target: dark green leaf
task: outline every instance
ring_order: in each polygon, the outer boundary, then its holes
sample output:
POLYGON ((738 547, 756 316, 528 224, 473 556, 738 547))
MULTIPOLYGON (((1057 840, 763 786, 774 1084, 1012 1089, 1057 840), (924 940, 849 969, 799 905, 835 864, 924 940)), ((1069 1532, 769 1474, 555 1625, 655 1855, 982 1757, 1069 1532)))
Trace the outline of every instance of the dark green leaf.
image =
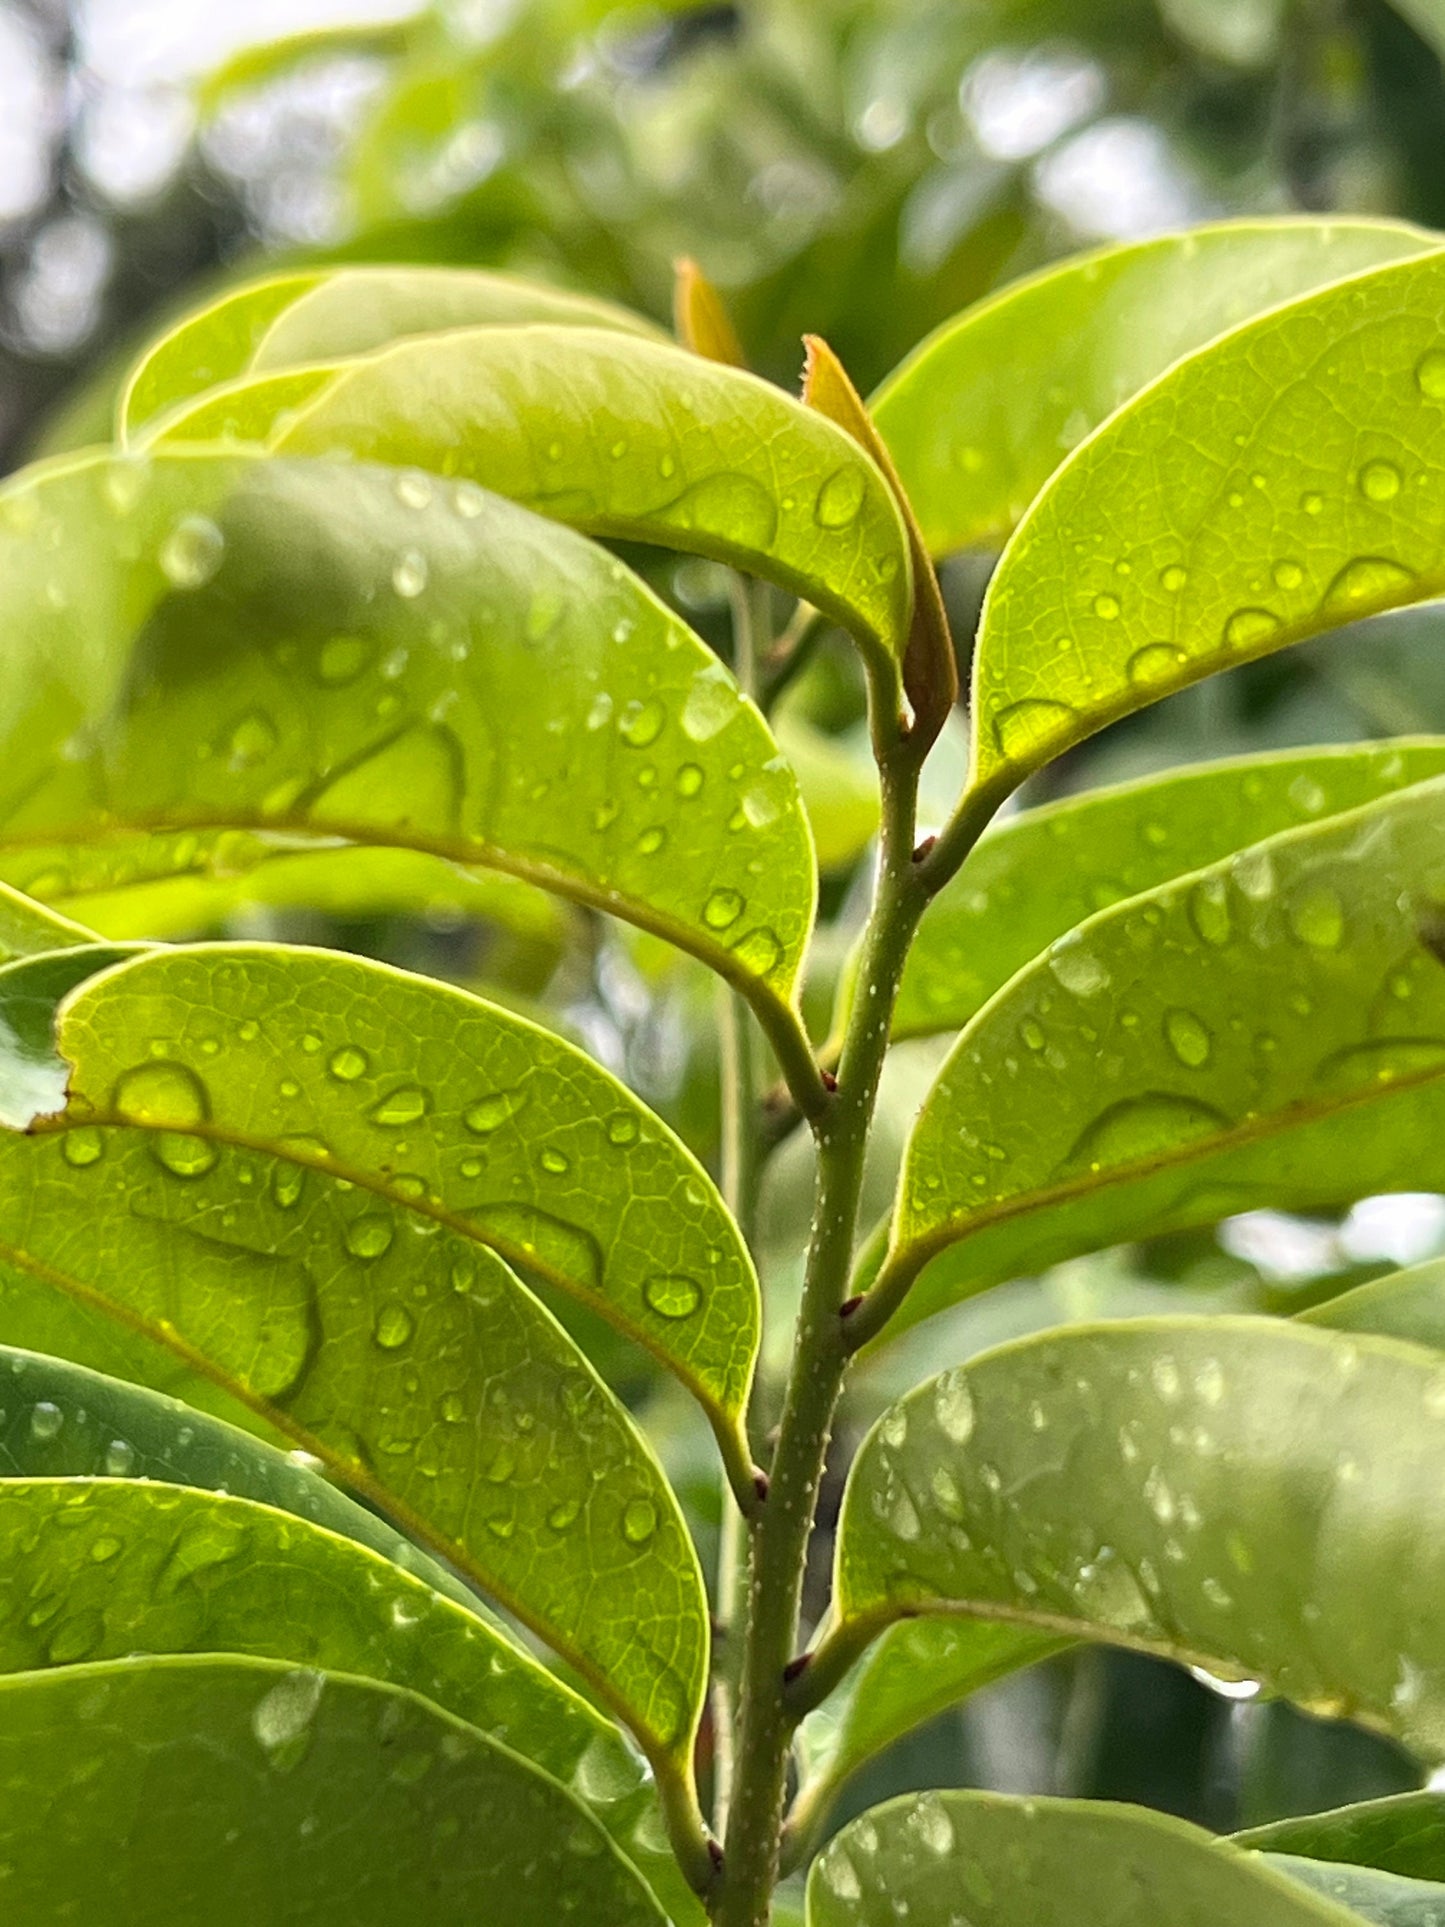
POLYGON ((1440 1927, 1445 1920, 1445 1885, 1414 1880, 1365 1868, 1329 1864, 1273 1853, 1263 1856, 1273 1868, 1307 1888, 1337 1902, 1374 1927, 1440 1927))
POLYGON ((399 1689, 257 1659, 186 1656, 77 1666, 0 1680, 0 1857, 6 1865, 6 1916, 18 1923, 85 1919, 125 1927, 203 1919, 215 1927, 286 1921, 288 1927, 384 1927, 423 1915, 435 1927, 551 1927, 571 1918, 601 1927, 663 1927, 663 1912, 594 1818, 565 1789, 498 1743, 399 1689))
POLYGON ((1309 1815, 1284 1819, 1232 1836, 1240 1846, 1328 1862, 1347 1862, 1415 1879, 1445 1881, 1445 1793, 1420 1791, 1309 1815))

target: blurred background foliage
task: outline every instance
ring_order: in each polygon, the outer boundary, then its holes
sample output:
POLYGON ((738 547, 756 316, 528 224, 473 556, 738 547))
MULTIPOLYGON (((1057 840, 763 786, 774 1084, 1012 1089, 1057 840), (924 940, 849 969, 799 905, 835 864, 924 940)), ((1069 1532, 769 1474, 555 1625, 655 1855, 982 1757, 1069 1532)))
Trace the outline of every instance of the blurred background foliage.
MULTIPOLYGON (((792 384, 804 329, 828 336, 866 391, 934 324, 1000 284, 1072 250, 1233 214, 1336 211, 1394 214, 1445 228, 1445 0, 759 0, 643 7, 578 0, 254 0, 242 9, 181 0, 0 0, 0 464, 108 436, 115 383, 140 339, 230 282, 282 264, 393 259, 494 266, 607 295, 666 318, 676 256, 691 254, 725 294, 755 368, 792 384)), ((842 1815, 905 1787, 960 1783, 1144 1800, 1223 1828, 1418 1784, 1416 1766, 1383 1743, 1129 1655, 1068 1656, 989 1691, 897 1746, 852 1789, 842 1815)), ((354 947, 466 982, 539 1015, 589 1047, 712 1156, 718 1097, 712 983, 662 947, 502 881, 434 902, 426 917, 340 922, 319 905, 250 904, 228 928, 354 947)), ((1220 1228, 1086 1259, 1009 1287, 916 1331, 860 1374, 846 1412, 823 1527, 852 1445, 886 1396, 979 1347, 1052 1322, 1177 1307, 1290 1311, 1388 1268, 1445 1250, 1445 1199, 1365 1199, 1326 1223, 1257 1211, 1220 1228)), ((1445 658, 1436 610, 1386 619, 1203 684, 1089 743, 1046 778, 1051 792, 1243 750, 1445 728, 1445 658)), ((825 641, 774 716, 785 747, 805 773, 826 876, 808 1013, 820 1036, 864 887, 874 797, 853 654, 825 641)), ((709 1544, 719 1504, 710 1451, 689 1408, 595 1323, 580 1334, 642 1413, 709 1544)), ((775 1157, 762 1226, 771 1347, 782 1345, 810 1203, 808 1147, 795 1137, 775 1157)), ((871 1204, 883 1211, 903 1130, 940 1052, 924 1043, 896 1050, 885 1085, 871 1204)), ((712 564, 629 555, 725 653, 732 587, 712 564)), ((946 565, 945 588, 964 650, 992 558, 963 555, 946 565)), ((961 775, 960 732, 947 732, 928 772, 929 809, 941 817, 961 775)))

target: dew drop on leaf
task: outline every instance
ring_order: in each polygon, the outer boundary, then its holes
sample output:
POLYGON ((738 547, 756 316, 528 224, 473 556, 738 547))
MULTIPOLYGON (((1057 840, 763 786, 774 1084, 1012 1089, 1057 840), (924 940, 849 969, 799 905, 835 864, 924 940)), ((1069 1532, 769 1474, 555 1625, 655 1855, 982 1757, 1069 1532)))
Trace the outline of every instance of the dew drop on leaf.
POLYGON ((1304 579, 1304 570, 1298 562, 1286 558, 1275 563, 1272 570, 1273 579, 1278 587, 1287 591, 1298 588, 1304 579))
POLYGON ((322 683, 335 687, 343 686, 355 680, 367 666, 372 653, 371 646, 359 637, 341 634, 328 637, 322 644, 316 659, 316 673, 322 683))
POLYGON ((1166 1040, 1175 1058, 1189 1069, 1202 1068, 1209 1060, 1212 1049, 1212 1034, 1195 1012, 1182 1008, 1168 1010, 1163 1020, 1166 1040))
POLYGON ((414 1333, 414 1321, 410 1312, 396 1300, 385 1301, 378 1309, 373 1326, 373 1334, 376 1344, 384 1350, 398 1350, 408 1343, 414 1333))
POLYGON ((955 1845, 954 1825, 937 1794, 926 1793, 920 1796, 908 1817, 907 1826, 927 1850, 935 1855, 942 1856, 952 1851, 955 1845))
POLYGON ((468 1130, 479 1136, 489 1135, 518 1114, 528 1102, 527 1093, 521 1086, 492 1093, 477 1100, 463 1113, 463 1122, 468 1130))
POLYGON ((623 1147, 635 1142, 638 1136, 638 1125, 636 1120, 630 1113, 621 1111, 612 1114, 608 1119, 606 1125, 606 1133, 609 1143, 617 1147, 623 1147))
POLYGON ((66 1162, 76 1169, 83 1169, 99 1161, 104 1154, 104 1139, 101 1132, 93 1126, 85 1126, 67 1132, 62 1139, 62 1154, 66 1162))
POLYGON ((346 1248, 355 1256, 367 1260, 373 1260, 384 1254, 392 1244, 393 1232, 391 1222, 386 1216, 379 1214, 368 1214, 352 1221, 345 1231, 346 1248))
POLYGON ((934 1388, 933 1405, 935 1419, 940 1429, 951 1442, 961 1445, 967 1441, 973 1432, 975 1417, 972 1395, 966 1374, 961 1368, 953 1368, 938 1379, 934 1388))
POLYGON ((1428 398, 1436 400, 1445 400, 1445 351, 1434 349, 1426 352, 1415 365, 1415 380, 1420 392, 1428 398))
POLYGON ((1397 495, 1402 484, 1402 478, 1399 470, 1393 463, 1386 460, 1375 460, 1365 464, 1358 473, 1357 480, 1360 491, 1370 502, 1381 503, 1389 501, 1397 495))
POLYGON ((623 1537, 631 1544, 642 1545, 652 1538, 657 1528, 657 1511, 651 1501, 645 1498, 633 1498, 623 1511, 622 1524, 623 1537))
POLYGON ((1172 644, 1158 642, 1146 645, 1133 653, 1128 660, 1126 667, 1127 676, 1132 683, 1145 687, 1165 682, 1173 677, 1187 664, 1188 658, 1184 650, 1172 644))
POLYGON ((823 1876, 828 1886, 837 1898, 846 1901, 856 1901, 861 1899, 862 1889, 853 1863, 841 1848, 834 1846, 827 1855, 823 1865, 823 1876))
POLYGON ((659 736, 666 718, 666 713, 661 701, 653 697, 645 700, 631 700, 621 711, 618 721, 618 732, 624 742, 635 749, 649 747, 659 736))
POLYGON ((408 600, 417 598, 423 593, 427 585, 429 571, 426 557, 416 548, 408 548, 396 560, 391 573, 392 586, 398 596, 408 600))
POLYGON ((698 1283, 692 1278, 679 1274, 652 1274, 644 1284, 643 1295, 646 1302, 659 1316, 673 1320, 680 1320, 691 1316, 698 1308, 702 1295, 698 1283))
POLYGON ((178 521, 162 545, 159 556, 160 566, 168 581, 177 589, 192 590, 202 587, 216 575, 223 557, 225 541, 221 531, 208 517, 187 514, 178 521))
POLYGON ((1290 900, 1287 913, 1290 930, 1300 942, 1312 948, 1323 950, 1337 950, 1343 941, 1345 930, 1344 908, 1339 895, 1331 886, 1316 883, 1304 888, 1290 900))
POLYGON ((1226 621, 1223 637, 1226 646, 1236 649, 1251 647, 1272 635, 1281 627, 1279 618, 1270 611, 1255 607, 1246 607, 1235 611, 1226 621))
POLYGON ((999 750, 1009 760, 1030 760, 1070 734, 1076 723, 1076 712, 1071 705, 1044 699, 1029 699, 1008 705, 995 716, 992 727, 999 750))
POLYGON ((365 1052, 355 1046, 348 1045, 340 1048, 333 1053, 329 1061, 329 1069, 332 1076, 343 1082, 352 1082, 363 1076, 369 1067, 369 1060, 365 1052))
POLYGON ((865 476, 860 464, 850 463, 828 476, 819 490, 815 508, 816 519, 821 527, 831 530, 845 529, 856 520, 863 503, 865 491, 865 476))
POLYGON ((63 1429, 64 1415, 60 1407, 51 1401, 38 1401, 32 1409, 29 1428, 32 1438, 40 1443, 54 1440, 63 1429))
POLYGON ((1226 883, 1222 877, 1210 876, 1203 879, 1192 888, 1188 901, 1188 911, 1191 923, 1202 941, 1215 948, 1225 947, 1231 940, 1232 924, 1226 883))
POLYGON ((187 1066, 169 1061, 162 1061, 141 1066, 124 1073, 118 1081, 114 1095, 114 1105, 118 1114, 132 1122, 183 1125, 202 1122, 208 1114, 208 1102, 205 1090, 198 1077, 187 1066))
POLYGON ((103 1462, 105 1476, 116 1478, 128 1477, 133 1474, 137 1459, 136 1449, 127 1440, 113 1438, 107 1446, 103 1462))
POLYGON ((418 1086, 400 1086, 379 1100, 367 1113, 372 1122, 386 1128, 399 1128, 415 1123, 425 1116, 429 1107, 428 1094, 418 1086))
POLYGON ((746 898, 734 890, 719 889, 711 894, 705 903, 703 911, 704 920, 710 928, 718 930, 726 929, 736 922, 746 908, 746 898))
POLYGON ((1093 611, 1100 619, 1110 621, 1116 619, 1120 613, 1120 604, 1117 597, 1108 593, 1102 593, 1093 598, 1093 611))
POLYGON ((192 1134, 166 1131, 158 1135, 153 1147, 156 1160, 171 1175, 184 1179, 194 1179, 204 1176, 214 1168, 218 1160, 217 1148, 205 1139, 192 1134))
POLYGON ((1343 610, 1396 598, 1409 589, 1415 578, 1411 570, 1392 560, 1380 557, 1357 557, 1345 565, 1332 580, 1322 599, 1321 607, 1326 610, 1343 610))

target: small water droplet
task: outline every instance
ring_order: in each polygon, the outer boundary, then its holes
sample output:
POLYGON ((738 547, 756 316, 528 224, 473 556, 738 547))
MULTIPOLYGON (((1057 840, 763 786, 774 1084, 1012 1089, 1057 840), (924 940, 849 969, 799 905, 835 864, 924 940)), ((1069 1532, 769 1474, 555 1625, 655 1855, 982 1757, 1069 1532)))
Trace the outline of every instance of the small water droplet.
POLYGON ((682 1274, 652 1274, 645 1283, 643 1293, 646 1302, 660 1316, 673 1320, 685 1319, 695 1313, 701 1301, 701 1290, 696 1280, 682 1274))
POLYGON ((1161 585, 1167 593, 1178 593, 1187 583, 1187 571, 1180 565, 1174 564, 1166 567, 1162 572, 1160 578, 1161 585))
POLYGON ((1159 642, 1146 645, 1133 653, 1128 659, 1126 670, 1129 680, 1139 686, 1157 685, 1168 681, 1187 665, 1188 657, 1184 650, 1172 644, 1159 642))
POLYGON ((1045 1048, 1046 1034, 1034 1017, 1025 1017, 1021 1022, 1019 1028, 1021 1038, 1027 1049, 1036 1052, 1045 1048))
POLYGON ((1314 491, 1307 491, 1300 497, 1300 506, 1305 513, 1316 517, 1322 512, 1325 505, 1323 495, 1314 491))
POLYGON ((541 1152, 539 1161, 543 1170, 552 1175, 564 1175, 570 1168, 570 1161, 564 1153, 555 1147, 547 1147, 541 1152))
POLYGON ((1163 1020, 1165 1037, 1171 1050, 1180 1063, 1191 1069, 1201 1068, 1208 1062, 1212 1049, 1212 1035, 1208 1028, 1194 1012, 1183 1008, 1175 1008, 1166 1012, 1163 1020))
POLYGON ((639 1127, 636 1119, 629 1112, 615 1112, 607 1119, 606 1132, 609 1143, 618 1147, 630 1145, 637 1140, 639 1127))
POLYGON ((634 699, 625 705, 618 718, 618 732, 624 742, 634 748, 647 748, 658 738, 666 718, 666 712, 660 700, 652 696, 644 701, 634 699))
POLYGON ((1371 502, 1384 503, 1393 499, 1398 493, 1402 484, 1402 477, 1399 470, 1392 462, 1381 459, 1368 462, 1358 472, 1357 483, 1361 493, 1371 502))
POLYGON ((1120 604, 1118 598, 1108 593, 1102 593, 1093 598, 1093 611, 1101 620, 1112 621, 1120 615, 1120 604))
POLYGON ((421 470, 405 470, 395 478, 394 489, 397 498, 402 505, 420 511, 428 507, 433 499, 433 488, 430 478, 421 470))
POLYGON ((1272 576, 1277 586, 1284 590, 1289 591, 1299 587, 1304 579, 1304 570, 1298 562, 1284 558, 1273 565, 1272 576))
POLYGON ((1206 876, 1192 888, 1188 901, 1188 911, 1191 923, 1202 941, 1214 948, 1223 948, 1231 941, 1232 924, 1226 881, 1220 876, 1206 876))
POLYGON ((427 1113, 430 1101, 427 1093, 418 1086, 405 1085, 396 1088, 371 1107, 367 1114, 372 1122, 385 1128, 400 1128, 417 1122, 427 1113))
POLYGON ((64 1427, 64 1415, 60 1406, 51 1401, 38 1401, 32 1409, 29 1427, 32 1438, 39 1442, 53 1441, 64 1427))
POLYGON ((1430 399, 1445 400, 1445 351, 1434 349, 1426 352, 1415 365, 1415 380, 1420 392, 1430 399))
POLYGON ((175 588, 186 590, 198 589, 211 580, 220 568, 226 540, 214 522, 201 515, 186 515, 177 522, 162 545, 158 559, 163 572, 175 588))
POLYGON ((857 519, 865 496, 865 474, 860 464, 851 462, 827 477, 820 488, 815 507, 815 517, 821 527, 832 530, 848 527, 857 519))
POLYGON ((94 1164, 103 1157, 105 1145, 102 1133, 94 1126, 85 1126, 67 1132, 62 1139, 62 1154, 66 1162, 75 1168, 82 1169, 94 1164))
POLYGON ((333 1053, 329 1061, 329 1069, 332 1076, 343 1082, 354 1082, 365 1074, 369 1067, 369 1059, 365 1052, 355 1046, 348 1045, 340 1048, 333 1053))
POLYGON ((322 643, 316 659, 316 673, 320 682, 334 687, 343 686, 355 680, 368 665, 372 654, 372 646, 359 637, 348 635, 332 635, 322 643))
POLYGON ((215 1145, 194 1134, 170 1132, 161 1132, 155 1140, 153 1149, 156 1160, 171 1175, 188 1180, 204 1176, 215 1167, 219 1155, 215 1145))
POLYGON ((1327 884, 1315 883, 1306 886, 1292 897, 1288 906, 1288 922, 1292 933, 1302 943, 1312 948, 1324 950, 1337 950, 1343 942, 1345 930, 1344 908, 1338 892, 1327 884))
POLYGON ((651 1501, 645 1498, 633 1498, 625 1507, 622 1518, 623 1537, 631 1544, 640 1545, 650 1540, 656 1532, 658 1521, 656 1508, 651 1501))
POLYGON ((938 1856, 943 1856, 953 1851, 955 1844, 955 1833, 953 1824, 938 1793, 924 1793, 918 1799, 908 1817, 907 1825, 926 1850, 938 1856))
POLYGON ((1061 985, 1074 996, 1093 996, 1106 989, 1111 981, 1109 972, 1100 961, 1089 952, 1078 937, 1072 933, 1051 947, 1048 957, 1050 971, 1061 985))
POLYGON ((377 1345, 386 1350, 396 1350, 405 1346, 414 1334, 414 1321, 410 1312, 395 1300, 383 1303, 377 1311, 373 1328, 373 1335, 377 1345))
POLYGON ((297 1748, 303 1745, 321 1699, 324 1681, 320 1672, 299 1670, 286 1675, 264 1695, 253 1711, 252 1726, 256 1739, 276 1765, 295 1765, 299 1758, 297 1748))
POLYGON ((973 1400, 966 1372, 959 1366, 940 1375, 934 1387, 933 1407, 936 1423, 951 1443, 965 1444, 974 1430, 975 1416, 973 1400))
POLYGON ((463 1114, 463 1122, 468 1130, 479 1136, 489 1135, 518 1114, 528 1102, 528 1094, 522 1086, 491 1093, 477 1100, 463 1114))
POLYGON ((547 1515, 547 1523, 554 1531, 565 1531, 574 1524, 580 1513, 580 1502, 574 1498, 560 1503, 552 1508, 547 1515))
POLYGON ((426 588, 429 574, 427 558, 422 552, 414 548, 407 548, 397 559, 391 573, 392 586, 398 596, 410 600, 420 596, 426 588))
POLYGON ((908 1418, 906 1410, 900 1406, 889 1411, 879 1423, 879 1434, 884 1444, 894 1449, 901 1448, 906 1441, 908 1430, 908 1418))
POLYGON ((345 1241, 347 1248, 354 1256, 367 1260, 373 1260, 384 1254, 393 1242, 393 1228, 389 1218, 381 1214, 368 1214, 352 1221, 346 1228, 345 1241))
POLYGON ((746 908, 746 899, 736 891, 725 889, 715 891, 708 897, 703 910, 704 921, 710 928, 720 930, 728 928, 737 921, 746 908))

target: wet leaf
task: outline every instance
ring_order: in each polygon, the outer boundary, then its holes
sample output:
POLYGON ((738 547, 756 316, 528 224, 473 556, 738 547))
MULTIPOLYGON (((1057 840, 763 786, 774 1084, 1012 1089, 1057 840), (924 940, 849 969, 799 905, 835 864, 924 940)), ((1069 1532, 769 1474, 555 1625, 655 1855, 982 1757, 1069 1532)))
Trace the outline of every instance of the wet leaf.
POLYGON ((131 946, 108 946, 91 943, 22 958, 0 966, 0 1129, 23 1130, 36 1115, 64 1107, 68 1070, 54 1049, 52 1030, 55 1010, 62 998, 80 982, 132 954, 131 946))
POLYGON ((907 1323, 987 1285, 1126 1238, 1207 1223, 1260 1205, 1312 1208, 1382 1191, 1441 1188, 1445 1052, 1445 971, 1421 938, 1445 885, 1444 785, 1437 779, 1316 825, 1286 832, 1093 917, 1016 975, 963 1031, 919 1117, 907 1153, 884 1278, 892 1295, 950 1245, 912 1289, 901 1315, 907 1323))
POLYGON ((188 316, 150 347, 128 379, 119 408, 121 437, 131 438, 206 391, 248 376, 370 352, 403 338, 453 327, 539 323, 607 328, 662 338, 652 324, 620 307, 505 275, 478 270, 435 267, 366 265, 272 276, 244 284, 188 316))
POLYGON ((95 933, 4 884, 0 884, 0 964, 31 956, 93 943, 95 933))
POLYGON ((1444 589, 1445 477, 1435 452, 1445 414, 1445 252, 1375 269, 1269 312, 1183 360, 1116 415, 1064 465, 1021 523, 989 587, 975 660, 975 786, 993 797, 1107 723, 1211 674, 1379 611, 1431 600, 1444 589))
POLYGON ((1360 1927, 1354 1914, 1302 1889, 1264 1863, 1171 1816, 1115 1803, 1017 1799, 951 1789, 903 1797, 871 1810, 844 1829, 815 1864, 808 1885, 808 1927, 894 1927, 906 1907, 909 1927, 1072 1927, 1082 1921, 1118 1927, 1304 1927, 1360 1927))
POLYGON ((1389 1873, 1338 1864, 1332 1865, 1287 1855, 1271 1853, 1261 1857, 1279 1873, 1351 1910, 1353 1916, 1376 1927, 1440 1927, 1445 1918, 1445 1885, 1403 1878, 1389 1873))
POLYGON ((198 1918, 226 1927, 283 1919, 297 1927, 389 1927, 423 1909, 437 1927, 551 1927, 569 1915, 614 1927, 664 1927, 662 1910, 598 1823, 570 1792, 500 1744, 406 1691, 261 1659, 188 1655, 68 1667, 0 1680, 0 1855, 10 1867, 6 1899, 15 1919, 71 1918, 116 1921, 198 1918))
POLYGON ((986 836, 964 867, 928 908, 909 956, 894 1017, 895 1039, 961 1028, 1010 977, 1071 928, 1110 905, 1203 867, 1269 835, 1351 809, 1401 787, 1445 772, 1445 739, 1405 740, 1393 743, 1272 753, 1195 766, 1084 794, 1015 816, 986 836))
POLYGON ((1013 528, 1067 453, 1121 405, 1183 355, 1268 308, 1351 274, 1433 247, 1437 237, 1416 228, 1386 221, 1289 219, 1227 222, 1078 255, 999 291, 938 327, 887 379, 871 404, 934 555, 997 542, 1013 528))
POLYGON ((792 989, 813 913, 813 857, 795 783, 765 725, 708 648, 618 563, 581 538, 467 484, 352 466, 170 451, 142 460, 93 457, 36 469, 0 495, 0 601, 9 639, 0 691, 6 783, 0 803, 0 858, 9 877, 48 901, 95 898, 172 877, 256 867, 260 839, 294 857, 299 836, 334 851, 338 841, 394 846, 505 872, 636 921, 705 958, 776 1017, 792 989))
POLYGON ((895 500, 883 474, 847 433, 769 383, 683 350, 598 329, 469 329, 409 342, 348 366, 272 443, 282 453, 352 455, 467 478, 555 519, 594 534, 653 543, 711 557, 778 583, 846 625, 886 665, 901 655, 909 627, 911 584, 907 539, 895 500))
POLYGON ((0 1251, 9 1270, 110 1313, 211 1377, 426 1540, 577 1665, 656 1759, 686 1761, 706 1672, 707 1614, 694 1554, 675 1501, 647 1446, 578 1349, 482 1240, 491 1237, 544 1274, 603 1305, 610 1284, 637 1306, 628 1322, 659 1351, 686 1352, 693 1325, 699 1376, 716 1349, 726 1286, 682 1269, 694 1241, 728 1235, 728 1222, 701 1172, 640 1104, 571 1047, 456 990, 328 953, 209 946, 148 954, 85 985, 62 1010, 58 1046, 73 1066, 70 1108, 30 1137, 0 1137, 0 1251))
POLYGON ((1445 1747, 1445 1630, 1436 1606, 1445 1569, 1445 1368, 1422 1348, 1271 1320, 1223 1317, 1140 1320, 1060 1329, 997 1349, 928 1382, 889 1410, 863 1444, 850 1476, 837 1541, 839 1651, 905 1615, 938 1613, 1009 1622, 1024 1637, 1042 1632, 1102 1639, 1254 1682, 1317 1713, 1355 1719, 1433 1758, 1445 1747))
POLYGON ((657 1819, 644 1766, 614 1727, 500 1630, 353 1540, 246 1498, 178 1486, 160 1488, 108 1478, 0 1480, 0 1539, 9 1572, 23 1574, 26 1609, 9 1615, 0 1636, 0 1674, 161 1653, 242 1654, 352 1675, 411 1690, 510 1748, 573 1790, 630 1858, 666 1864, 636 1838, 639 1826, 657 1819))

